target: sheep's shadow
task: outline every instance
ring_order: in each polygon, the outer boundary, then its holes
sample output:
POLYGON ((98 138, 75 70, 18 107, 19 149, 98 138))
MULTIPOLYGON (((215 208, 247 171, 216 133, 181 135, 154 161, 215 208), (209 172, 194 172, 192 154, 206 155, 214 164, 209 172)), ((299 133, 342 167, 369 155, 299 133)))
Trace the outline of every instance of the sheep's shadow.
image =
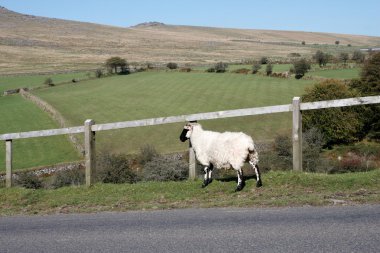
MULTIPOLYGON (((236 182, 236 184, 238 180, 237 176, 225 176, 221 177, 214 178, 212 179, 218 181, 223 182, 236 182)), ((256 175, 246 175, 248 176, 244 176, 244 180, 246 181, 247 180, 253 179, 257 180, 257 179, 256 175)))

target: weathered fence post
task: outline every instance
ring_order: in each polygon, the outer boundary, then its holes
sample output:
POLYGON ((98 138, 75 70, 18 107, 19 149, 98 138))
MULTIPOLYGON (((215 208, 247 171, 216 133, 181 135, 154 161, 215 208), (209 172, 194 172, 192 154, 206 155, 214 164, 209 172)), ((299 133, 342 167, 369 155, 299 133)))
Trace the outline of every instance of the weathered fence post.
POLYGON ((292 131, 293 153, 293 170, 298 171, 302 171, 302 116, 300 108, 301 98, 299 97, 294 97, 293 100, 292 104, 293 112, 293 124, 292 131))
POLYGON ((195 153, 190 141, 189 139, 189 178, 190 180, 194 180, 196 177, 196 168, 195 153))
POLYGON ((6 140, 6 187, 8 188, 12 187, 12 140, 6 140))
POLYGON ((95 155, 95 133, 91 128, 95 123, 93 120, 89 119, 85 121, 84 129, 85 137, 85 171, 86 185, 89 186, 92 184, 92 173, 95 169, 95 162, 96 164, 95 155))
MULTIPOLYGON (((189 179, 191 180, 195 180, 196 178, 196 162, 195 153, 190 140, 189 141, 189 179)), ((198 122, 196 121, 190 121, 193 122, 198 122)))

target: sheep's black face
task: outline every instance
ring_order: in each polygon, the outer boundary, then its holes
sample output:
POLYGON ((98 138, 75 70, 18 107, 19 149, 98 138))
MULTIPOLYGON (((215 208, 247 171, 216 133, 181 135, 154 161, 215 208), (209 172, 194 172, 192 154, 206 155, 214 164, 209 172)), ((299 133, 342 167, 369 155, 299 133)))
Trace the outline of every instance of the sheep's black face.
POLYGON ((186 137, 187 133, 189 130, 185 128, 184 128, 180 136, 180 140, 183 142, 184 142, 189 138, 186 137))

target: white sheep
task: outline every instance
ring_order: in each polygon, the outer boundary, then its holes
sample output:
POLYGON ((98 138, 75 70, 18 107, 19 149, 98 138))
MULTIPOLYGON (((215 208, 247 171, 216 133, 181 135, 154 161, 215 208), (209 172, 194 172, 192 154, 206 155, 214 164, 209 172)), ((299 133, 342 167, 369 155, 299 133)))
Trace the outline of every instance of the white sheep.
POLYGON ((205 175, 202 187, 206 187, 212 180, 211 176, 213 167, 220 168, 227 168, 231 167, 237 171, 238 181, 236 191, 239 191, 243 189, 245 185, 242 169, 244 162, 248 161, 256 173, 256 186, 261 187, 262 183, 258 164, 258 154, 255 148, 254 143, 251 137, 241 132, 226 132, 222 133, 211 131, 205 131, 199 123, 189 123, 185 125, 179 139, 184 142, 188 139, 190 139, 191 144, 195 151, 196 157, 200 164, 204 166, 205 175))

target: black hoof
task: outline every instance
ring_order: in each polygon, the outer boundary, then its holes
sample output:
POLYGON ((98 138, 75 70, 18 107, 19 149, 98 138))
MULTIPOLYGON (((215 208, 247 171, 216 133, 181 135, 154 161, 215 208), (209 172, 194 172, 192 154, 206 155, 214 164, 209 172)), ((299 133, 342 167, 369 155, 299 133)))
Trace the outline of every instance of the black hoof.
POLYGON ((235 192, 241 191, 245 186, 245 182, 244 181, 242 182, 239 184, 238 183, 236 190, 235 188, 235 192))
POLYGON ((262 187, 262 182, 260 179, 258 182, 257 180, 256 186, 257 188, 262 187))

